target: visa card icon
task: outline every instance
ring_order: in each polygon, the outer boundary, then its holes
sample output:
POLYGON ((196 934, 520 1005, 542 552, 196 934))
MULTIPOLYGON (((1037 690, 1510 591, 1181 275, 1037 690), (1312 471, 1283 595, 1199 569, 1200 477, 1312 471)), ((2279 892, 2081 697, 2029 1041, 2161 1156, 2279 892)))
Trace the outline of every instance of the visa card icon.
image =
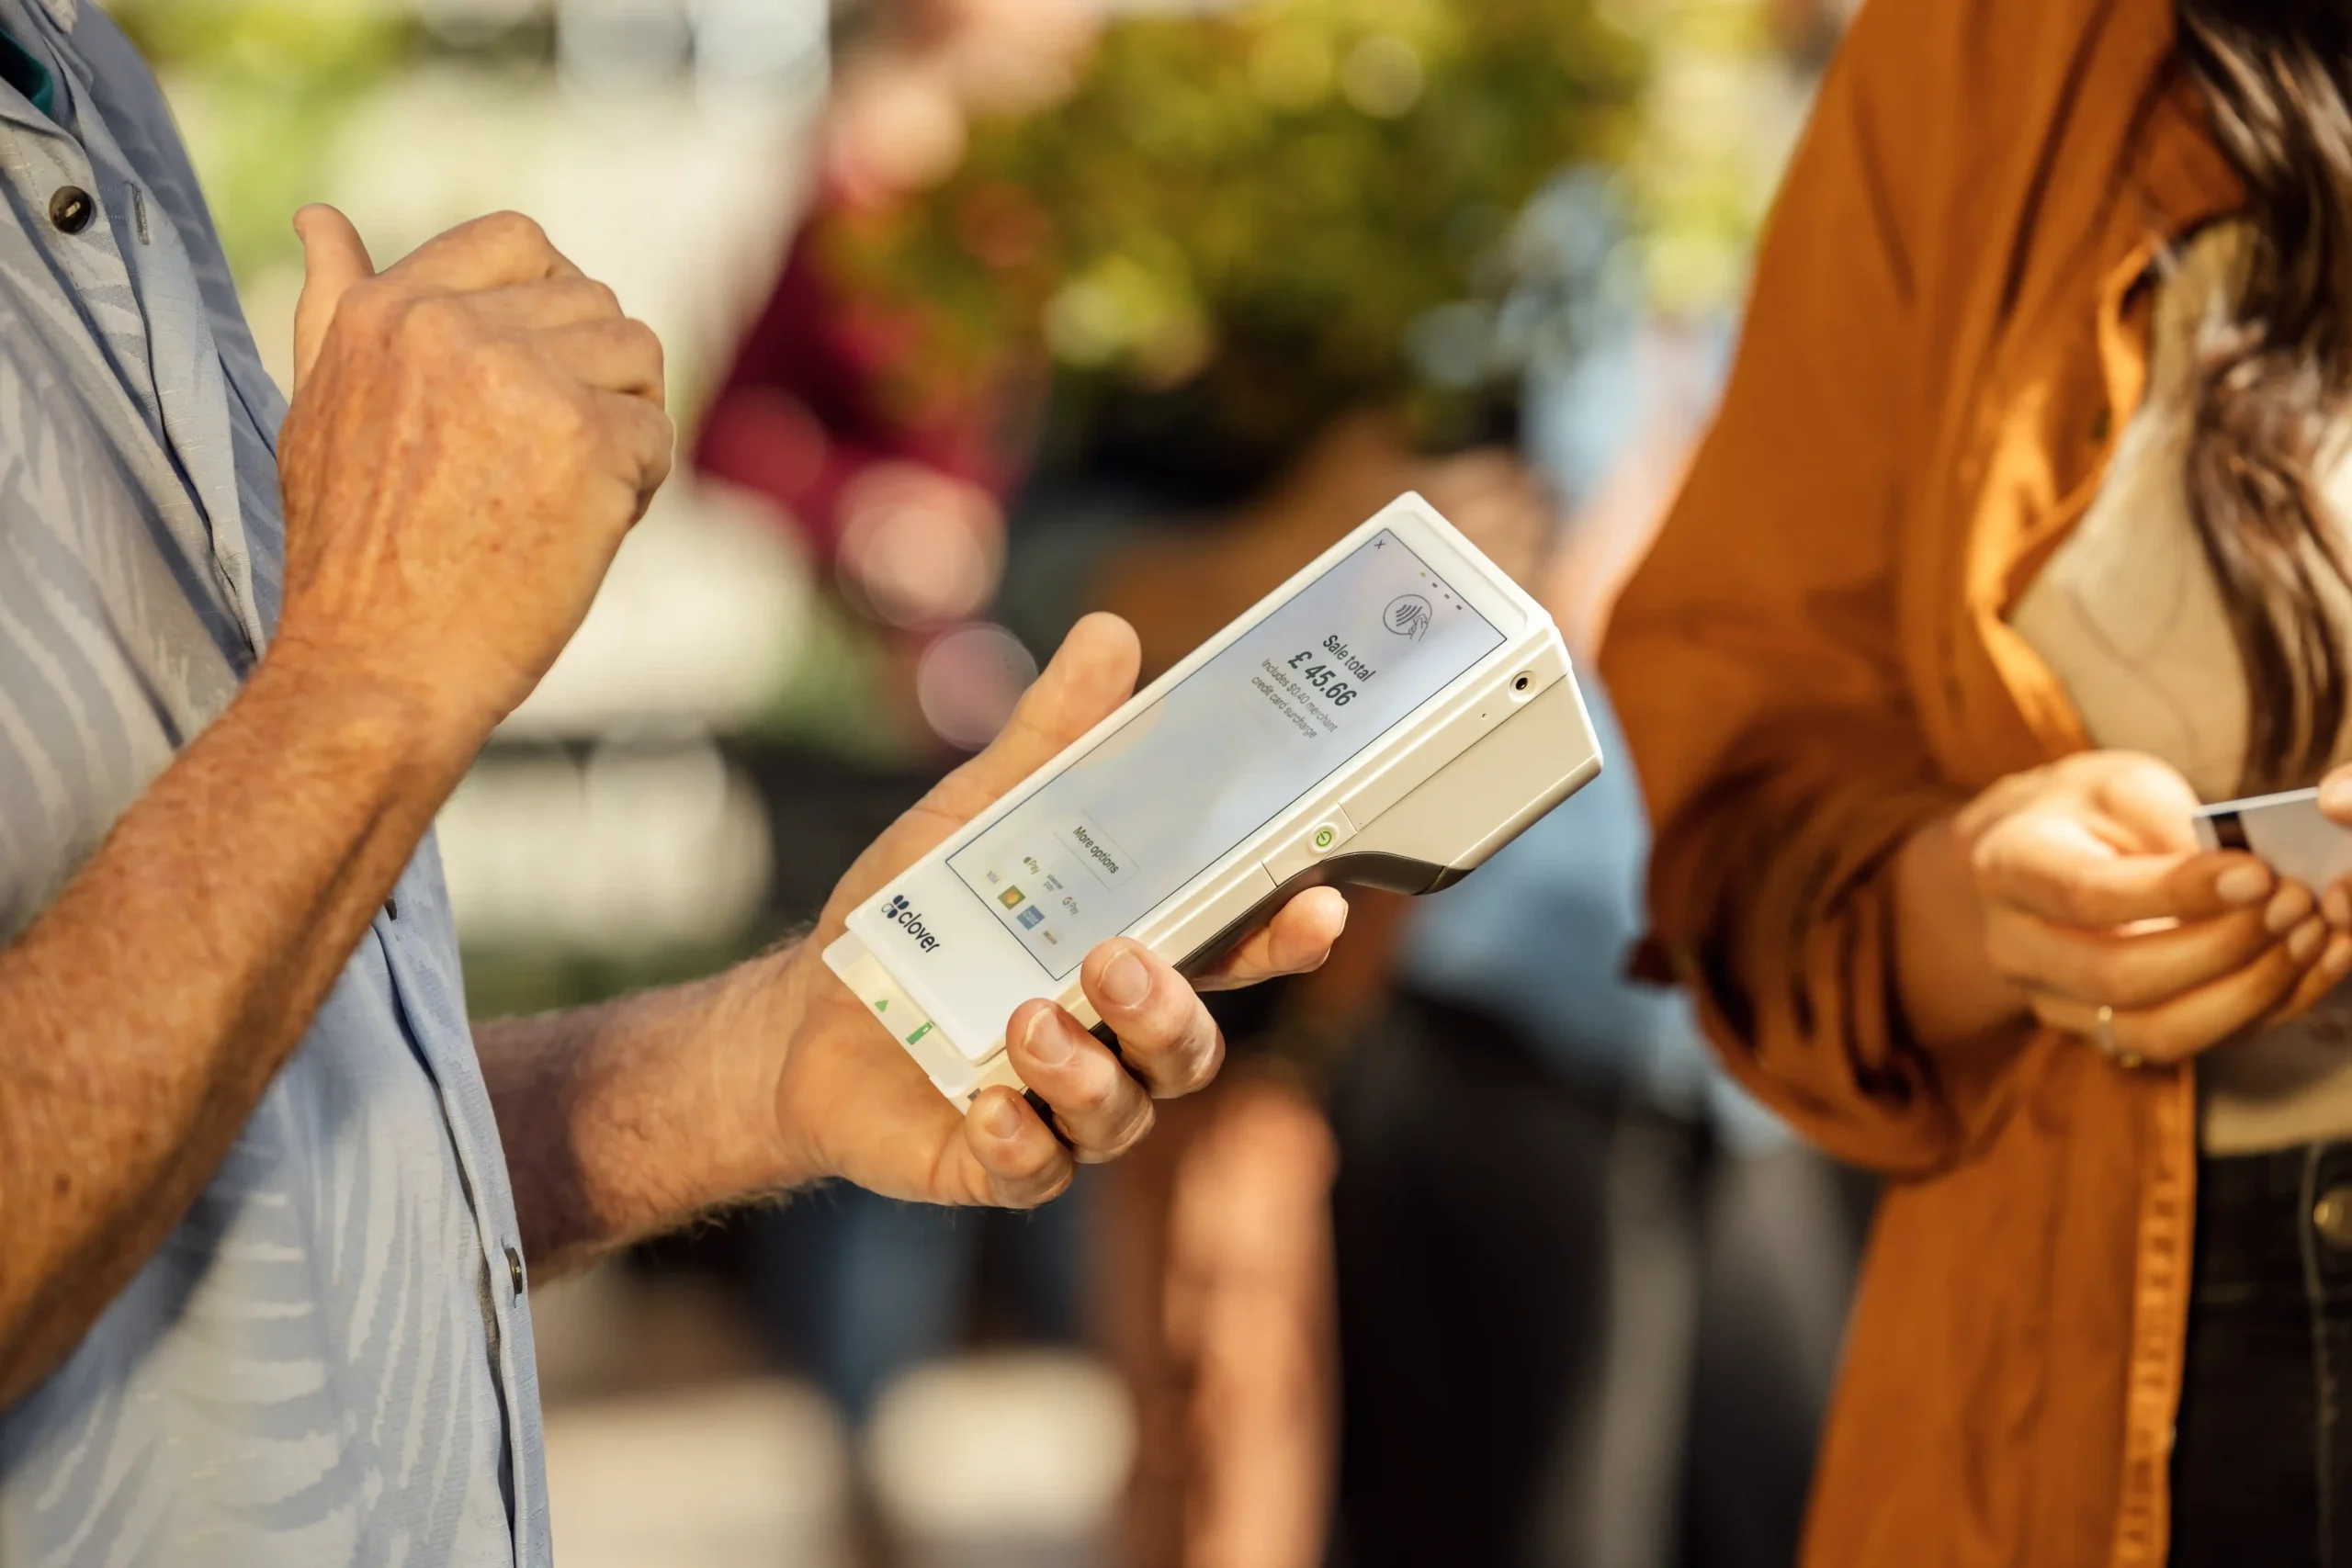
POLYGON ((1017 918, 1021 925, 1026 929, 1034 928, 1044 919, 1044 911, 1034 905, 1021 912, 1017 918))

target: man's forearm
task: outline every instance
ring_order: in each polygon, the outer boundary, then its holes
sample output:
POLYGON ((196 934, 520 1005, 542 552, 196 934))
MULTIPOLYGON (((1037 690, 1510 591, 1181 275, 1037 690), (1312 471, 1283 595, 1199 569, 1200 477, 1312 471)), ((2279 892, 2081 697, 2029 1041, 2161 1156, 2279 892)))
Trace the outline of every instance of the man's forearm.
POLYGON ((803 1181, 781 1139, 775 1097, 798 981, 787 953, 774 953, 707 980, 563 1012, 478 1024, 477 1047, 498 1120, 526 1252, 541 1277, 575 1269, 605 1251, 672 1228, 722 1204, 803 1181))
POLYGON ((10 1244, 0 1257, 0 1408, 22 1394, 62 1357, 187 1212, 303 1032, 467 761, 465 746, 423 742, 435 730, 405 695, 281 648, 266 659, 229 709, 163 773, 44 914, 0 955, 0 1206, 10 1244))

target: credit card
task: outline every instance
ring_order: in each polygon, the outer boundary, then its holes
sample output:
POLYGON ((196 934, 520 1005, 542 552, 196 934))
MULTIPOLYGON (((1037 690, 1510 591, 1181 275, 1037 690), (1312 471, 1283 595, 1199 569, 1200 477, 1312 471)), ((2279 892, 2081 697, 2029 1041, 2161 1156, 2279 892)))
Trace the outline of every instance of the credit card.
POLYGON ((2195 827, 2200 841, 2208 850, 2237 850, 2256 854, 2281 875, 2302 883, 2314 892, 2324 892, 2337 881, 2352 875, 2352 831, 2333 822, 2320 811, 2317 788, 2232 800, 2204 807, 2196 815, 2195 827))

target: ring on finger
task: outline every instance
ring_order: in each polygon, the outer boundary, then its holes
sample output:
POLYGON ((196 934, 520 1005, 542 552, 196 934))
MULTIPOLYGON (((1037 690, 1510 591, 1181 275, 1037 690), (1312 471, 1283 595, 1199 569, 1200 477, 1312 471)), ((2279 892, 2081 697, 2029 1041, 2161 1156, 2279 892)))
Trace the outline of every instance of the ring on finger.
POLYGON ((2095 1039, 2101 1053, 2125 1069, 2135 1070, 2144 1066, 2144 1060, 2139 1054, 2120 1045, 2114 1032, 2114 1010, 2112 1006, 2102 1004, 2097 1011, 2095 1039))

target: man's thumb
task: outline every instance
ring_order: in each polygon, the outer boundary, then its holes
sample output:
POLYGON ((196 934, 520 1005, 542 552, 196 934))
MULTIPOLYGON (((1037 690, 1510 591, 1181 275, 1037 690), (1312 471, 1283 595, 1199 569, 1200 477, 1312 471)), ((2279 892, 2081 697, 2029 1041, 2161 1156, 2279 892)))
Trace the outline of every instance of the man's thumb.
POLYGON ((374 265, 356 230, 344 214, 331 206, 314 205, 301 209, 293 221, 305 251, 306 280, 295 312, 295 382, 298 394, 319 356, 341 299, 355 285, 374 276, 374 265))

